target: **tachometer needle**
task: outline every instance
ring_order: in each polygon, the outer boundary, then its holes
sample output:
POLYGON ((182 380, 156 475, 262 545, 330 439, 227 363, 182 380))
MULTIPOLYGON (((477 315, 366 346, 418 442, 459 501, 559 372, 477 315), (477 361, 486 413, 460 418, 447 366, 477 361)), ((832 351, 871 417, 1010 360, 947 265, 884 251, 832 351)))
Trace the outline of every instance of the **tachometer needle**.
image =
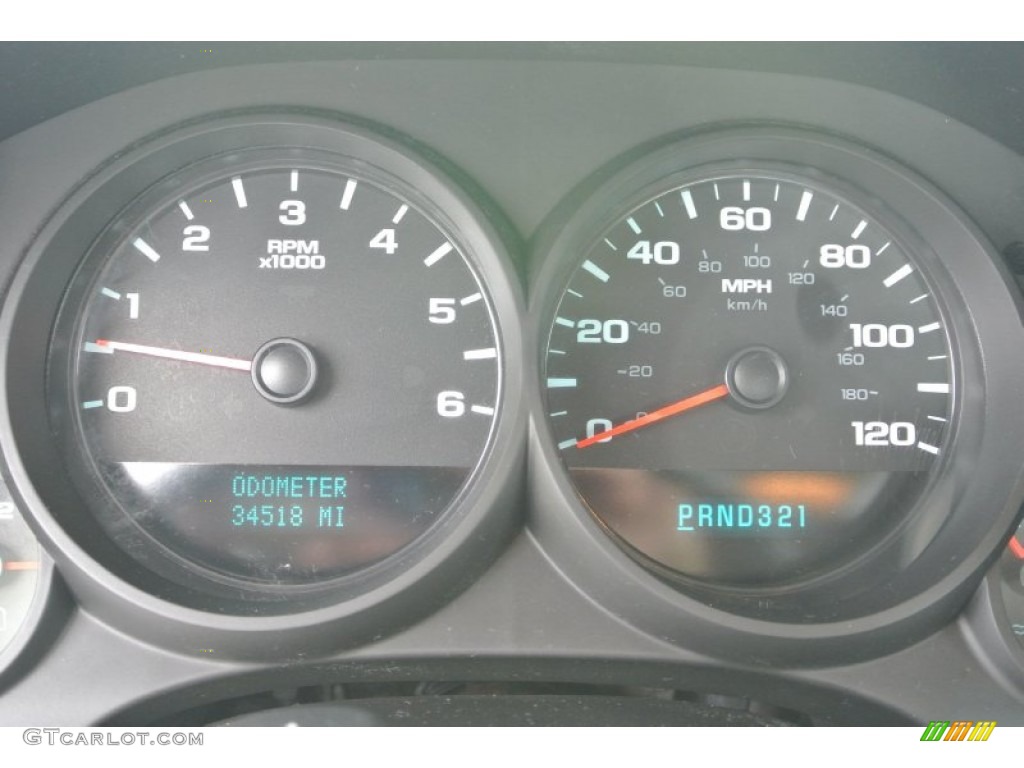
POLYGON ((607 439, 639 429, 723 398, 729 396, 729 387, 723 383, 660 408, 641 417, 625 422, 605 431, 584 439, 577 441, 576 447, 582 449, 591 446, 607 439))
POLYGON ((210 366, 221 367, 248 372, 251 370, 252 364, 250 360, 245 360, 165 348, 101 339, 97 339, 95 345, 113 350, 201 364, 210 366))

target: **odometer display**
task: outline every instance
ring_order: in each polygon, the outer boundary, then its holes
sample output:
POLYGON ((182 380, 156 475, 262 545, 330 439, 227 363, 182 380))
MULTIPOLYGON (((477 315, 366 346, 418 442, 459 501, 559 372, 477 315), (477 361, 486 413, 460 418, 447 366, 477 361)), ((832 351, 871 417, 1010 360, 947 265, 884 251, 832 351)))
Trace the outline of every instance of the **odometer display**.
POLYGON ((590 235, 551 318, 542 383, 551 433, 583 503, 632 555, 683 579, 748 588, 796 583, 833 570, 857 558, 900 526, 932 481, 951 433, 956 373, 940 299, 920 262, 884 214, 860 203, 844 186, 782 168, 710 171, 661 182, 590 235))

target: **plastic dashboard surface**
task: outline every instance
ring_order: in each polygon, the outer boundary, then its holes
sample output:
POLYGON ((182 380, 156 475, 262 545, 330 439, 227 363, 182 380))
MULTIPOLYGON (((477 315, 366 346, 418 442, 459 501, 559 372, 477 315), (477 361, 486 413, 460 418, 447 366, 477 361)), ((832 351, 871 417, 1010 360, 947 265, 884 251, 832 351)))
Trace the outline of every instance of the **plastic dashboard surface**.
MULTIPOLYGON (((207 723, 284 704, 348 699, 355 717, 395 719, 394 699, 424 722, 520 721, 513 695, 545 698, 550 722, 582 722, 564 715, 592 707, 593 722, 784 722, 806 724, 907 724, 939 719, 992 720, 1024 726, 1024 652, 1011 643, 986 572, 1003 550, 1017 508, 992 511, 1002 522, 972 555, 979 564, 912 619, 886 613, 803 629, 757 628, 699 601, 676 613, 676 590, 611 546, 573 545, 566 502, 554 493, 556 469, 539 448, 543 433, 526 405, 538 396, 542 319, 535 303, 542 248, 611 171, 679 138, 732 131, 777 131, 833 137, 909 169, 965 213, 964 230, 977 233, 993 264, 1010 244, 1024 240, 1024 104, 1019 81, 1024 52, 1020 46, 358 46, 212 46, 212 55, 184 46, 156 47, 154 56, 135 46, 10 46, 0 54, 9 89, 0 106, 0 275, 7 286, 55 215, 99 173, 158 137, 185 126, 249 115, 283 114, 356 126, 443 170, 507 251, 521 328, 508 331, 506 352, 524 349, 505 365, 512 396, 503 413, 520 445, 499 451, 507 484, 475 502, 502 506, 502 512, 474 520, 473 545, 460 546, 444 580, 401 585, 405 596, 366 612, 264 616, 254 633, 238 616, 172 609, 109 574, 47 521, 29 518, 57 566, 16 654, 0 672, 0 724, 207 723)), ((1022 349, 990 347, 989 371, 1017 371, 1022 349)), ((1002 455, 1003 469, 1018 480, 1008 496, 1018 504, 1024 455, 1002 455)), ((991 268, 1007 279, 993 305, 1020 301, 1007 268, 991 268)), ((991 395, 1020 397, 1019 382, 988 380, 991 395)), ((26 483, 18 467, 3 472, 9 484, 26 483)))

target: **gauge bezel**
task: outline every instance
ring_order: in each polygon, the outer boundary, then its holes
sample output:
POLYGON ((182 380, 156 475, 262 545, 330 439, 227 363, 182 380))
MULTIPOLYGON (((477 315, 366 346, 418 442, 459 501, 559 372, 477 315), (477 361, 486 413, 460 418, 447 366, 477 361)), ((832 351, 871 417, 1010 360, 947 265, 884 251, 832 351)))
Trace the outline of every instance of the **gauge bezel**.
POLYGON ((497 219, 485 198, 464 190, 473 186, 456 169, 384 127, 368 126, 339 115, 284 110, 211 116, 173 128, 144 142, 100 168, 65 200, 30 246, 10 286, 1 317, 0 441, 10 467, 13 491, 84 608, 153 643, 195 653, 215 653, 238 658, 276 658, 348 647, 406 626, 458 593, 507 543, 515 529, 524 453, 525 413, 522 382, 521 291, 512 266, 507 224, 497 219), (214 602, 196 601, 189 605, 164 581, 148 579, 144 568, 127 578, 108 566, 119 555, 116 545, 102 536, 83 543, 82 526, 67 525, 83 502, 62 471, 58 448, 48 429, 45 404, 34 402, 45 388, 48 339, 66 288, 90 246, 133 201, 192 165, 220 158, 227 161, 252 149, 270 149, 282 154, 322 150, 401 181, 436 213, 490 293, 503 374, 491 436, 474 474, 444 515, 427 533, 383 562, 342 581, 291 595, 290 612, 267 616, 256 602, 242 600, 226 614, 214 602))
POLYGON ((1024 644, 1010 629, 1011 622, 1003 592, 1005 588, 1002 563, 997 559, 975 593, 961 620, 961 626, 975 653, 986 665, 991 675, 1024 701, 1024 644))
POLYGON ((39 633, 42 626, 51 624, 50 617, 55 615, 53 595, 55 578, 53 559, 40 547, 40 566, 37 573, 32 602, 11 642, 0 651, 0 696, 5 687, 37 658, 30 647, 35 641, 47 646, 52 637, 45 639, 39 633))
POLYGON ((543 548, 585 592, 621 619, 655 636, 711 654, 752 663, 815 665, 870 656, 908 644, 949 619, 970 595, 993 551, 1007 534, 1023 493, 1021 469, 1001 457, 1021 454, 1021 438, 1005 427, 1015 410, 1010 382, 1021 375, 1022 363, 991 353, 991 349, 1022 344, 1020 305, 989 245, 959 209, 926 181, 877 152, 845 140, 797 127, 715 127, 691 135, 670 137, 629 153, 580 185, 544 223, 531 256, 530 354, 531 472, 532 517, 528 524, 543 548), (851 614, 840 604, 835 615, 797 623, 735 612, 725 591, 708 590, 689 595, 636 561, 609 537, 580 500, 555 448, 540 385, 551 316, 568 280, 594 236, 652 194, 652 188, 669 189, 678 177, 696 174, 702 179, 727 166, 732 173, 768 171, 781 165, 829 188, 838 179, 854 204, 901 224, 896 234, 910 246, 930 283, 938 290, 959 365, 961 424, 949 438, 946 477, 952 513, 936 527, 913 561, 851 614), (955 564, 943 573, 946 560, 955 564))

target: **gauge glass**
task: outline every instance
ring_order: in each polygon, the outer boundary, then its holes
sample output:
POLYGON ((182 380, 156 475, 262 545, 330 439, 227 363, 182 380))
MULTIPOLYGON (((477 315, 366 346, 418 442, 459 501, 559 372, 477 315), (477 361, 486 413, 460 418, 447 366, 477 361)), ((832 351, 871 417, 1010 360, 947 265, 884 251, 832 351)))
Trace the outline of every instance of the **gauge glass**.
POLYGON ((467 486, 489 444, 501 394, 501 343, 489 296, 470 253, 439 210, 402 182, 365 165, 305 157, 293 151, 287 161, 262 155, 193 168, 123 213, 88 256, 65 301, 51 362, 51 407, 72 473, 99 519, 120 545, 148 567, 172 575, 199 572, 212 581, 283 585, 311 584, 350 574, 394 555, 436 525, 467 486), (60 350, 61 328, 71 328, 72 347, 60 350))
POLYGON ((997 569, 1001 576, 1002 592, 1011 631, 1021 645, 1024 646, 1024 524, 1022 524, 1011 539, 1005 552, 999 562, 997 569))
POLYGON ((548 426, 580 499, 602 526, 634 557, 673 578, 750 589, 791 584, 830 572, 856 559, 900 526, 938 473, 950 440, 956 388, 954 357, 940 299, 919 260, 882 214, 858 203, 842 185, 784 169, 707 172, 657 184, 588 235, 553 313, 542 365, 548 426))
POLYGON ((38 543, 10 497, 5 486, 0 481, 0 654, 14 641, 30 612, 36 596, 41 568, 41 551, 38 543))

